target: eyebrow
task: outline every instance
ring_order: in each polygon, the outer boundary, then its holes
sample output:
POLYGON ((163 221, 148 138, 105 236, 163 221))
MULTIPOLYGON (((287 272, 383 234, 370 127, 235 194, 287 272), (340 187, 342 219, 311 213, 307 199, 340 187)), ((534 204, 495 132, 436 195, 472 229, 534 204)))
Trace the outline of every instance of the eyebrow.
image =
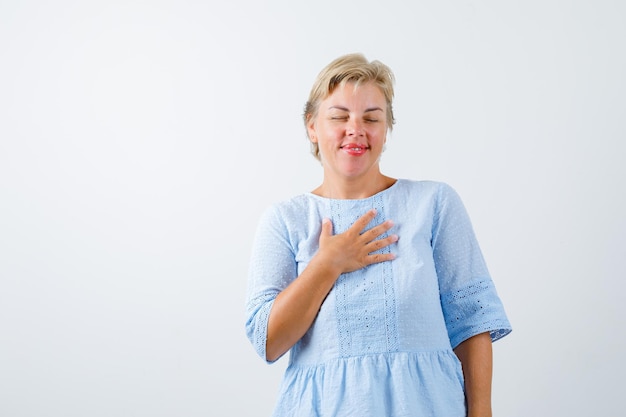
MULTIPOLYGON (((349 109, 345 107, 341 106, 330 106, 329 109, 335 109, 343 111, 349 112, 349 109)), ((368 108, 363 112, 365 113, 375 111, 382 111, 384 110, 379 107, 370 107, 372 108, 368 108)))

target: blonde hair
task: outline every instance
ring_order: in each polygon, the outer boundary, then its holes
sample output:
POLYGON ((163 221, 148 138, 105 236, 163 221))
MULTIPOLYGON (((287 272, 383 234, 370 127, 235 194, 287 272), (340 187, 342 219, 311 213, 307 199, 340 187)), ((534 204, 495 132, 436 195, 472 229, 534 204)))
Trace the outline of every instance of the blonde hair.
MULTIPOLYGON (((344 55, 332 61, 319 73, 310 92, 308 100, 305 105, 303 117, 306 128, 309 121, 317 115, 320 102, 327 98, 338 86, 342 86, 349 82, 354 83, 356 87, 360 84, 372 81, 381 89, 387 103, 386 116, 388 128, 391 132, 395 119, 393 113, 392 103, 394 95, 394 86, 395 78, 390 68, 378 60, 368 61, 363 54, 354 53, 344 55)), ((311 152, 316 159, 320 160, 319 146, 308 138, 311 144, 311 152)))

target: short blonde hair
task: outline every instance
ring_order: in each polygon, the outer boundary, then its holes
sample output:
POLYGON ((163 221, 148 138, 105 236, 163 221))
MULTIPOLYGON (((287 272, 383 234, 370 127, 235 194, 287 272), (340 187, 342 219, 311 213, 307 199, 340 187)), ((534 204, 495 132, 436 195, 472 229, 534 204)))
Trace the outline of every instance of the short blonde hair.
MULTIPOLYGON (((395 121, 392 104, 394 95, 394 86, 395 78, 393 73, 389 67, 377 60, 368 61, 363 54, 353 53, 344 55, 332 61, 319 73, 310 92, 308 100, 305 105, 303 117, 306 129, 309 121, 317 115, 320 102, 327 98, 338 87, 350 82, 356 85, 372 81, 381 89, 387 103, 386 116, 388 129, 391 131, 395 121)), ((320 161, 319 147, 317 143, 310 142, 312 155, 320 161)))

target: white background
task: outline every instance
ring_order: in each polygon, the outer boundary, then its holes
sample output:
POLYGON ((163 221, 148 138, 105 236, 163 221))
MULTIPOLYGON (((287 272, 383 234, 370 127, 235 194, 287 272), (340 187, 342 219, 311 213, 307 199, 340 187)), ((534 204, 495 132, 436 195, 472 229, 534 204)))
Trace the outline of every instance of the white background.
POLYGON ((271 411, 287 357, 271 367, 258 358, 244 335, 244 303, 248 256, 258 216, 268 204, 315 187, 321 181, 321 168, 309 153, 300 114, 317 71, 343 53, 359 52, 390 65, 397 77, 396 112, 397 124, 381 162, 388 176, 446 181, 460 193, 468 209, 491 272, 515 331, 495 344, 494 416, 616 416, 622 412, 625 316, 618 302, 623 299, 626 243, 624 143, 626 136, 626 7, 622 1, 327 1, 44 1, 0 1, 0 417, 199 416, 267 416, 271 411))

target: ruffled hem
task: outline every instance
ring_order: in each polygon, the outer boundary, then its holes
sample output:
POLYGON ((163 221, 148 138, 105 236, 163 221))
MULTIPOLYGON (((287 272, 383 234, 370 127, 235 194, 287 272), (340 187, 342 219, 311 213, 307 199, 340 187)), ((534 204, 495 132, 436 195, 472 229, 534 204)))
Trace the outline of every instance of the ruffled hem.
POLYGON ((429 415, 456 417, 465 416, 464 386, 461 365, 455 354, 450 350, 430 352, 396 352, 336 359, 320 365, 309 366, 298 364, 290 364, 285 373, 275 411, 273 417, 293 416, 374 417, 386 416, 409 417, 429 415))

